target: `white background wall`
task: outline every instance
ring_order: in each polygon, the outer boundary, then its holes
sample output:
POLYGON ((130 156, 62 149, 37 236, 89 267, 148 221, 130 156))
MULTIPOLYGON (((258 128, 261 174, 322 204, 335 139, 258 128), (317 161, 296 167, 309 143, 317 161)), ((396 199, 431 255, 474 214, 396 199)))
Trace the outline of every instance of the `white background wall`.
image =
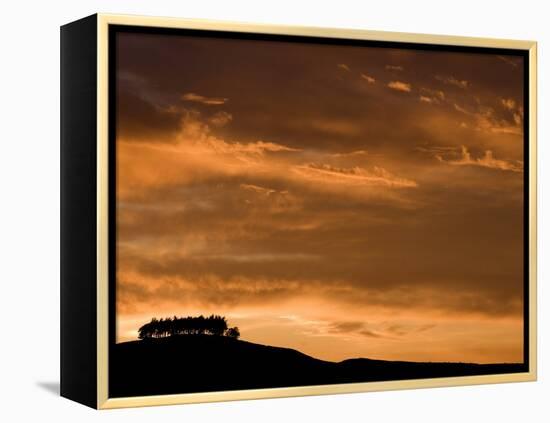
POLYGON ((549 55, 546 49, 550 40, 548 17, 544 0, 496 1, 391 0, 374 2, 337 0, 308 2, 295 0, 269 2, 230 0, 169 1, 165 0, 103 1, 19 1, 2 2, 0 73, 2 115, 0 126, 0 280, 3 291, 0 295, 1 330, 0 341, 0 419, 6 422, 70 419, 80 422, 101 420, 106 421, 213 422, 226 421, 255 422, 343 421, 502 422, 548 422, 550 417, 548 369, 549 337, 548 325, 550 302, 546 285, 549 276, 548 245, 550 230, 544 218, 548 211, 549 155, 548 139, 550 95, 545 77, 550 73, 549 55), (56 396, 59 377, 59 85, 59 25, 96 12, 126 13, 314 26, 349 27, 366 29, 538 40, 539 44, 539 261, 539 383, 528 383, 388 392, 134 409, 96 412, 56 396))

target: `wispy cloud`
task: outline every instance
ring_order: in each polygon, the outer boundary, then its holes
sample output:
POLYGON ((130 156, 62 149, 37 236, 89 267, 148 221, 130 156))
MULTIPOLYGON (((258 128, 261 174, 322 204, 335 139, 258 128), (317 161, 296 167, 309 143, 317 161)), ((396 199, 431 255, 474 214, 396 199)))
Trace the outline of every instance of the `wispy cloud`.
POLYGON ((516 105, 515 101, 506 98, 502 102, 503 107, 510 112, 512 112, 508 119, 496 113, 495 109, 486 106, 478 105, 475 110, 470 110, 454 102, 453 107, 459 112, 469 116, 474 122, 473 128, 477 130, 489 133, 493 133, 517 135, 523 135, 523 130, 522 126, 523 118, 523 108, 516 105))
POLYGON ((380 338, 397 339, 412 334, 416 334, 430 330, 437 326, 434 324, 397 323, 387 322, 375 324, 371 324, 361 321, 342 321, 327 323, 325 328, 321 331, 328 334, 334 334, 353 335, 355 334, 373 338, 380 338))
POLYGON ((374 338, 382 338, 385 336, 383 334, 369 328, 367 324, 363 322, 355 321, 344 321, 338 322, 328 323, 323 328, 321 324, 320 330, 321 334, 336 335, 359 335, 374 338))
POLYGON ((523 106, 518 102, 511 98, 502 98, 501 101, 502 106, 509 112, 511 113, 515 124, 519 127, 523 123, 524 113, 523 106))
POLYGON ((370 84, 374 84, 376 81, 377 80, 373 77, 364 73, 361 73, 361 78, 366 81, 370 84))
POLYGON ((453 103, 453 106, 456 111, 466 114, 472 114, 474 113, 467 110, 467 109, 456 103, 453 103))
POLYGON ((271 142, 259 141, 249 143, 229 142, 220 139, 210 138, 204 142, 209 144, 209 148, 217 153, 245 153, 261 155, 267 152, 284 152, 301 151, 298 149, 271 142))
POLYGON ((518 68, 521 63, 522 59, 518 57, 515 57, 498 55, 497 57, 502 61, 508 65, 514 68, 518 68))
POLYGON ((518 172, 518 173, 523 172, 523 162, 519 161, 504 160, 495 158, 491 150, 486 150, 483 156, 476 158, 472 157, 466 146, 461 146, 460 155, 458 159, 446 159, 440 154, 435 155, 436 159, 443 163, 446 163, 451 165, 466 166, 477 166, 505 171, 518 172))
POLYGON ((433 98, 428 96, 420 95, 419 98, 420 101, 423 102, 431 104, 435 102, 433 98))
POLYGON ((452 85, 460 88, 465 89, 469 87, 469 81, 465 80, 458 79, 453 76, 448 76, 436 75, 435 78, 436 79, 441 82, 448 85, 452 85))
POLYGON ((354 151, 349 152, 345 153, 335 153, 331 154, 331 157, 339 158, 350 157, 359 156, 363 156, 368 154, 368 151, 366 150, 356 150, 354 151))
POLYGON ((221 111, 216 113, 208 119, 208 122, 213 125, 219 127, 227 125, 228 123, 232 121, 233 117, 231 114, 224 111, 221 111))
POLYGON ((514 110, 516 107, 516 103, 514 99, 510 98, 503 98, 501 99, 501 103, 506 109, 510 110, 514 110))
POLYGON ((429 154, 435 156, 437 155, 450 154, 456 153, 457 149, 453 146, 416 146, 415 150, 420 152, 429 154))
POLYGON ((195 102, 207 105, 221 105, 225 104, 228 100, 227 98, 217 97, 208 97, 194 93, 184 93, 181 98, 185 101, 195 102))
POLYGON ((201 259, 242 263, 259 263, 280 262, 303 261, 316 261, 320 259, 318 255, 294 253, 260 253, 238 254, 224 253, 226 254, 209 254, 200 256, 201 259))
POLYGON ((342 63, 337 65, 338 68, 348 72, 350 71, 350 67, 346 64, 342 63))
POLYGON ((381 334, 368 329, 364 329, 359 332, 359 333, 364 336, 374 338, 381 338, 384 336, 381 334))
POLYGON ((393 65, 389 64, 385 66, 386 71, 387 70, 396 71, 402 71, 405 69, 402 66, 398 65, 393 65))
POLYGON ((418 325, 404 324, 390 324, 389 326, 385 327, 385 331, 397 336, 404 336, 408 335, 412 333, 419 333, 427 331, 432 329, 437 326, 434 324, 422 324, 418 325))
POLYGON ((444 91, 440 90, 436 90, 424 87, 420 89, 421 94, 419 97, 419 101, 431 104, 439 104, 445 101, 446 97, 444 91))
POLYGON ((374 185, 401 188, 407 188, 418 187, 415 181, 397 176, 382 167, 375 166, 372 171, 357 166, 349 168, 343 168, 325 164, 310 163, 305 165, 296 166, 294 170, 303 176, 318 180, 320 182, 331 183, 345 183, 351 185, 374 185))
POLYGON ((411 84, 400 81, 392 81, 387 84, 389 88, 397 91, 406 92, 411 92, 411 84))

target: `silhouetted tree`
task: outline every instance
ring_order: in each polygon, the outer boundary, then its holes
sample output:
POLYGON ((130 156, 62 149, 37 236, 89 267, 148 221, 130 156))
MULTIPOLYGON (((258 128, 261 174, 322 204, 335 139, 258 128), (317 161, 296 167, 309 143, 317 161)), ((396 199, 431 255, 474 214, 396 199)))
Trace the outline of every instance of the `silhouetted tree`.
POLYGON ((210 315, 208 318, 201 315, 197 317, 188 316, 180 318, 176 316, 158 319, 154 317, 150 321, 139 328, 138 333, 138 339, 160 338, 178 335, 200 335, 227 336, 236 339, 241 335, 237 327, 232 328, 228 328, 227 321, 224 316, 216 315, 210 315))
POLYGON ((226 330, 224 334, 225 334, 225 336, 235 339, 238 339, 240 336, 240 332, 238 328, 238 327, 227 328, 226 330))
POLYGON ((152 322, 144 324, 142 327, 139 328, 138 333, 138 338, 140 339, 144 339, 151 338, 152 336, 152 322))
POLYGON ((220 336, 224 335, 224 334, 227 329, 227 322, 225 317, 217 315, 211 315, 208 319, 208 331, 213 335, 220 336))

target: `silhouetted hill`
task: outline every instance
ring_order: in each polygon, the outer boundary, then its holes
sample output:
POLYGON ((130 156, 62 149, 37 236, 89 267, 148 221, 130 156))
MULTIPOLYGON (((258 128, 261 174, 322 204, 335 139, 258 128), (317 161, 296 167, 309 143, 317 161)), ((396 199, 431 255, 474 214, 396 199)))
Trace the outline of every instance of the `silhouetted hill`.
POLYGON ((117 397, 265 388, 379 381, 521 372, 526 371, 522 364, 421 363, 415 362, 371 360, 362 358, 345 360, 338 363, 319 360, 292 349, 261 345, 226 337, 203 335, 186 335, 121 343, 114 346, 111 357, 110 378, 110 397, 117 397))

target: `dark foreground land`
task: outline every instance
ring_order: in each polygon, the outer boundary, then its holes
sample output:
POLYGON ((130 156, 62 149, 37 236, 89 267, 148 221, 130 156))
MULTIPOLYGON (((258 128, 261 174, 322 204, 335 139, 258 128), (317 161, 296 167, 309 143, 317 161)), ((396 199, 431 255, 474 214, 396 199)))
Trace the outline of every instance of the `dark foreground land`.
POLYGON ((248 389, 333 384, 443 377, 525 372, 524 364, 429 363, 373 360, 360 358, 346 360, 337 363, 319 360, 291 349, 261 345, 226 337, 203 335, 185 335, 158 339, 128 342, 114 345, 111 357, 109 397, 118 397, 248 389))

